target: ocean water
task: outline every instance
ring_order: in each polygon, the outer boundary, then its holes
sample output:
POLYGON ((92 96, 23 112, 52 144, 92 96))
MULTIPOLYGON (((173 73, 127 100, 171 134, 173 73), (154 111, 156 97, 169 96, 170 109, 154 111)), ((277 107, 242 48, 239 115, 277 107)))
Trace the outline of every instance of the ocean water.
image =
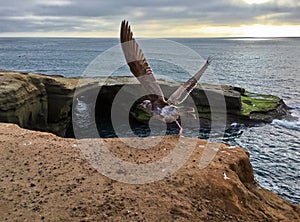
MULTIPOLYGON (((193 50, 204 58, 212 55, 214 59, 210 71, 203 76, 201 82, 226 84, 243 87, 250 91, 276 95, 282 98, 291 109, 293 119, 275 120, 270 124, 262 124, 250 127, 246 127, 237 123, 239 133, 235 136, 225 137, 220 139, 233 145, 237 145, 247 148, 251 155, 251 162, 254 168, 256 178, 261 186, 274 191, 293 203, 300 203, 300 66, 300 38, 267 38, 263 39, 243 38, 217 39, 169 39, 193 50), (214 78, 210 78, 213 73, 214 78)), ((117 39, 61 38, 0 38, 0 69, 42 73, 47 74, 59 74, 67 77, 82 76, 88 66, 97 56, 119 43, 117 39)), ((150 60, 152 67, 159 77, 172 78, 172 80, 183 81, 189 77, 180 68, 160 60, 150 60)), ((117 74, 130 75, 129 70, 123 67, 117 74)), ((161 49, 161 45, 157 44, 151 47, 157 47, 163 54, 165 49, 161 49)), ((179 57, 183 62, 187 59, 184 55, 179 57)), ((190 65, 199 67, 196 61, 190 65)), ((197 135, 191 132, 192 137, 197 135)), ((114 58, 110 62, 114 64, 114 58)), ((81 107, 87 107, 83 103, 81 107)))

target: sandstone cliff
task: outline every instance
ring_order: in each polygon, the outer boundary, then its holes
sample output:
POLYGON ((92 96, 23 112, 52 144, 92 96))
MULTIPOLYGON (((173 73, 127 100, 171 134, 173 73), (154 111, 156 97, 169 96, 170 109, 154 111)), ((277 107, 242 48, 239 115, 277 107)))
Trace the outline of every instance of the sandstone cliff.
MULTIPOLYGON (((249 161, 249 153, 244 149, 237 147, 231 147, 225 144, 208 144, 207 141, 189 138, 183 138, 186 145, 196 142, 195 149, 186 163, 177 171, 165 179, 146 184, 137 185, 118 182, 102 175, 92 167, 91 163, 85 159, 80 149, 80 143, 87 141, 97 142, 102 141, 107 145, 112 153, 123 160, 135 163, 151 162, 164 157, 171 151, 178 142, 178 138, 171 136, 164 137, 161 143, 150 149, 134 149, 119 139, 90 139, 80 140, 60 138, 52 134, 25 130, 13 124, 0 123, 0 159, 1 163, 0 170, 0 209, 1 221, 166 221, 241 221, 245 222, 260 221, 300 221, 300 206, 291 204, 272 192, 259 187, 254 180, 252 167, 249 161), (216 146, 220 147, 217 154, 206 168, 199 170, 199 162, 204 150, 208 145, 212 149, 216 146)), ((141 148, 145 145, 143 138, 130 138, 129 140, 141 148)), ((123 175, 124 171, 112 172, 123 175)))
POLYGON ((35 129, 54 132, 60 135, 62 135, 67 126, 70 121, 70 114, 74 91, 77 83, 77 79, 68 79, 58 76, 51 76, 28 73, 9 72, 3 71, 0 74, 0 121, 7 122, 16 123, 25 128, 35 129))
MULTIPOLYGON (((120 77, 85 79, 81 79, 78 86, 79 79, 28 73, 24 73, 5 71, 0 71, 0 122, 6 122, 15 123, 25 128, 49 131, 61 136, 64 136, 67 129, 72 127, 71 121, 73 98, 79 98, 86 94, 90 95, 94 93, 98 93, 101 85, 100 97, 98 96, 96 107, 96 113, 109 112, 115 96, 124 85, 130 85, 130 90, 124 92, 130 96, 131 88, 143 88, 134 77, 120 77), (109 107, 103 111, 102 107, 109 107)), ((288 108, 281 99, 275 96, 251 93, 242 88, 229 86, 207 85, 198 85, 191 93, 192 100, 198 110, 198 115, 202 122, 209 124, 211 120, 212 107, 216 118, 227 119, 228 124, 235 122, 255 123, 260 122, 269 122, 276 118, 282 118, 288 114, 288 108)), ((162 80, 158 81, 167 97, 178 88, 179 84, 162 80)), ((136 109, 136 112, 131 112, 131 116, 137 120, 144 121, 145 117, 144 113, 136 109)), ((85 96, 84 99, 89 100, 89 96, 85 96)))

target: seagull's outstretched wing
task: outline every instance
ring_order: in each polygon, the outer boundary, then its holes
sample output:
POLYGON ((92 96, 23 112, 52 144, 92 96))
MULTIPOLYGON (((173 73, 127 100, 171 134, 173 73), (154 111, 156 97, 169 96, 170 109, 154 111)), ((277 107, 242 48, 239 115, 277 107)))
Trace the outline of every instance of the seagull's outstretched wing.
POLYGON ((143 86, 146 90, 152 103, 156 102, 160 102, 165 103, 164 96, 162 91, 153 74, 153 72, 150 66, 146 60, 142 51, 137 43, 133 37, 133 34, 129 25, 127 21, 123 20, 121 24, 120 37, 121 44, 124 55, 129 66, 131 71, 143 86))
POLYGON ((177 105, 183 102, 188 96, 192 90, 196 87, 197 83, 210 64, 213 58, 209 57, 206 62, 200 70, 192 77, 186 82, 177 89, 170 97, 167 101, 168 105, 169 104, 177 105))

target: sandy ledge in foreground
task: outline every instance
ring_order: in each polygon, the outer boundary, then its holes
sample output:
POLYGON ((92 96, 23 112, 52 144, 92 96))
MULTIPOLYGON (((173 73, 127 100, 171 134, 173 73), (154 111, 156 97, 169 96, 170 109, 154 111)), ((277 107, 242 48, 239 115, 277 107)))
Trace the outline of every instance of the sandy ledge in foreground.
MULTIPOLYGON (((92 167, 83 155, 79 147, 83 140, 67 139, 61 138, 52 134, 25 130, 13 124, 0 123, 0 178, 0 209, 1 221, 244 221, 300 221, 300 206, 291 204, 274 193, 259 187, 255 184, 252 167, 249 160, 249 154, 245 149, 237 147, 231 147, 225 144, 208 144, 211 147, 221 147, 212 162, 205 169, 199 170, 199 161, 208 142, 204 140, 188 138, 181 140, 187 145, 195 143, 195 149, 187 162, 177 171, 169 177, 152 183, 139 185, 118 182, 102 175, 92 167)), ((169 136, 162 138, 152 138, 163 140, 152 149, 135 149, 118 139, 92 139, 91 143, 103 142, 115 156, 129 162, 142 164, 159 160, 169 154, 178 142, 178 137, 169 136)), ((144 147, 144 140, 140 138, 130 138, 140 148, 144 147)), ((126 172, 118 171, 119 174, 126 176, 126 172)))

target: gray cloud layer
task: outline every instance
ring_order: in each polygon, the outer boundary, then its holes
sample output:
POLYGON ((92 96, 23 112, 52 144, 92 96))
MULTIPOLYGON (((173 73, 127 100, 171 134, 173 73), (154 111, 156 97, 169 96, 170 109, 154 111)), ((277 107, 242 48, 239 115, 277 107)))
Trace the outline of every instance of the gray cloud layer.
POLYGON ((108 1, 96 0, 43 0, 10 0, 8 1, 1 1, 0 10, 0 33, 9 32, 43 32, 54 31, 58 32, 97 31, 101 32, 117 30, 121 20, 125 18, 135 22, 144 23, 164 20, 172 24, 183 25, 192 21, 196 24, 225 25, 230 25, 251 24, 257 21, 269 24, 275 23, 288 24, 298 24, 300 17, 300 5, 298 0, 275 0, 268 3, 256 5, 250 5, 238 0, 213 0, 207 1, 191 0, 187 1, 177 0, 160 0, 144 1, 136 0, 128 1, 112 0, 108 1))

